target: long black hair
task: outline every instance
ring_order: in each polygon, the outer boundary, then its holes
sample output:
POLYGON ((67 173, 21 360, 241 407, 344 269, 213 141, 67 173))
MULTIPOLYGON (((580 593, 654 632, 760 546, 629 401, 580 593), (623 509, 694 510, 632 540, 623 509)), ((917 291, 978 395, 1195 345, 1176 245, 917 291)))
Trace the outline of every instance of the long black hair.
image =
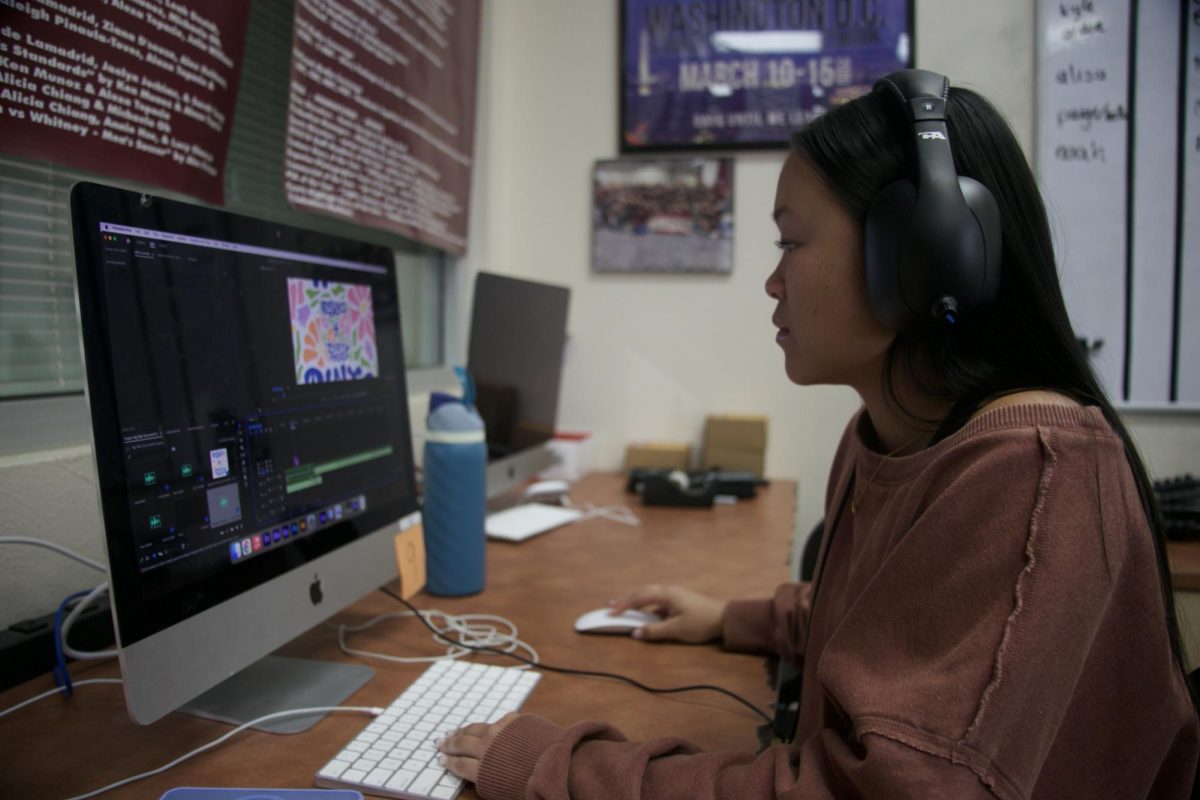
MULTIPOLYGON (((1028 162, 1003 116, 983 97, 968 89, 952 88, 947 101, 947 126, 957 172, 987 186, 997 202, 1002 222, 1002 266, 998 298, 951 328, 931 322, 898 334, 887 352, 883 374, 885 396, 906 414, 895 390, 896 375, 903 374, 923 391, 953 403, 956 409, 973 409, 993 398, 1028 389, 1053 390, 1100 409, 1112 429, 1120 436, 1153 537, 1170 648, 1185 677, 1187 673, 1170 581, 1162 521, 1148 474, 1126 427, 1102 389, 1071 326, 1061 290, 1046 211, 1028 162)), ((855 219, 864 222, 869 205, 884 187, 897 180, 917 178, 911 123, 896 99, 876 91, 829 111, 793 135, 792 148, 813 166, 855 219)), ((1187 682, 1194 705, 1197 701, 1196 688, 1187 682)))

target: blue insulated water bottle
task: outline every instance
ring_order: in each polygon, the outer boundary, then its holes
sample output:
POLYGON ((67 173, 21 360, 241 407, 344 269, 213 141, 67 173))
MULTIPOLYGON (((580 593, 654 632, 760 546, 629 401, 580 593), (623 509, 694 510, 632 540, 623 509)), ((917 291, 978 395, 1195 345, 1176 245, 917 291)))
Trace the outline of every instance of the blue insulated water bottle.
POLYGON ((483 421, 470 403, 472 399, 468 388, 466 402, 437 392, 431 400, 424 451, 424 493, 423 520, 426 548, 427 592, 441 596, 458 596, 478 593, 483 590, 485 582, 485 478, 487 454, 483 421))

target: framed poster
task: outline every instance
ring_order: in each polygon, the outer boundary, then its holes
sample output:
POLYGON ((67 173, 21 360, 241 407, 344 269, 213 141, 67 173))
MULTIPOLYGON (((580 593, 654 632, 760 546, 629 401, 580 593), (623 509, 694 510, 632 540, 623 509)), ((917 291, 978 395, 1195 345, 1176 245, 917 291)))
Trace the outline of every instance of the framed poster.
POLYGON ((601 160, 595 163, 593 178, 593 222, 592 267, 596 272, 688 272, 729 273, 732 269, 733 237, 733 158, 722 158, 601 160))
POLYGON ((620 45, 621 95, 620 150, 626 152, 680 149, 786 147, 789 133, 834 105, 868 92, 879 77, 913 65, 913 0, 621 0, 620 45))

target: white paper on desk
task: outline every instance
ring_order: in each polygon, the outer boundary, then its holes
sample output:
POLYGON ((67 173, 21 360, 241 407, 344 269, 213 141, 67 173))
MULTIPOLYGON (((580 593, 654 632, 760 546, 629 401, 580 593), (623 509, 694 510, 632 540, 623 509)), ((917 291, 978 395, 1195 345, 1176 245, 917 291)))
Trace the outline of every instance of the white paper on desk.
POLYGON ((567 508, 536 503, 529 503, 487 515, 485 526, 485 531, 489 537, 510 541, 518 542, 576 520, 582 516, 582 512, 577 509, 567 508))

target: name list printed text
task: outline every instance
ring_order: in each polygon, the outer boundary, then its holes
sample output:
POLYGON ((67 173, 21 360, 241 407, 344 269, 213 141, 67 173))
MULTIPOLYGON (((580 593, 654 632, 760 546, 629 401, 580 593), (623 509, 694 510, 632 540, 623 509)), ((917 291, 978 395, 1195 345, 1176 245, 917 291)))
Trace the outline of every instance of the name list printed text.
POLYGON ((38 126, 79 137, 88 147, 107 146, 173 162, 215 178, 220 170, 214 142, 223 138, 228 120, 217 95, 228 94, 236 75, 234 61, 224 49, 219 25, 192 7, 176 0, 110 0, 96 11, 53 0, 22 2, 0 0, 0 7, 16 11, 0 29, 0 125, 38 126))
POLYGON ((348 219, 407 232, 418 231, 462 251, 467 243, 460 224, 465 211, 462 199, 446 187, 447 172, 470 169, 471 155, 455 145, 461 139, 460 121, 434 107, 429 97, 401 85, 409 68, 418 74, 447 69, 451 5, 313 0, 298 0, 295 18, 296 43, 294 48, 285 161, 285 190, 290 203, 348 219))

